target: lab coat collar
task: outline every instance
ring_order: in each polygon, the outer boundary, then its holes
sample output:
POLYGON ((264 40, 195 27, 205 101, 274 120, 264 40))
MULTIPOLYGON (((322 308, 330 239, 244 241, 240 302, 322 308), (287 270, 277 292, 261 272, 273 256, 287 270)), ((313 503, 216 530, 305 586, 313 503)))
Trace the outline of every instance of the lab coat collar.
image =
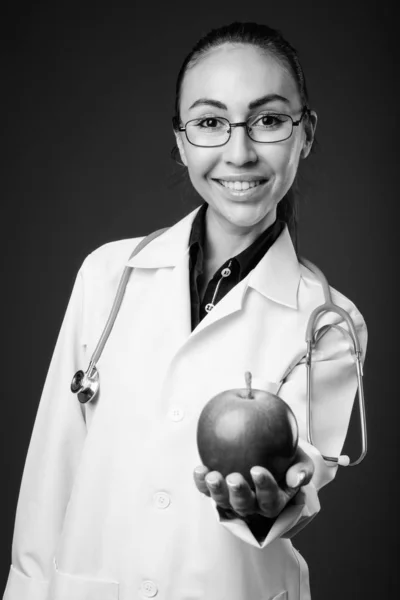
POLYGON ((188 254, 189 250, 188 246, 192 223, 199 209, 197 208, 168 229, 158 237, 145 246, 138 254, 128 260, 127 266, 142 268, 155 268, 172 267, 176 266, 181 259, 183 255, 188 254))
POLYGON ((297 309, 298 305, 297 297, 301 274, 300 273, 300 266, 297 257, 287 226, 286 225, 283 231, 249 276, 248 285, 262 294, 269 299, 292 308, 297 309))
MULTIPOLYGON (((286 226, 276 241, 258 264, 241 283, 247 283, 247 287, 251 287, 269 299, 297 310, 297 293, 300 280, 300 268, 296 254, 287 226, 286 226)), ((128 260, 127 266, 139 268, 153 268, 174 267, 181 262, 182 258, 188 255, 189 250, 188 246, 192 223, 199 209, 195 209, 146 246, 136 255, 128 260)), ((245 294, 240 293, 240 305, 245 294)))

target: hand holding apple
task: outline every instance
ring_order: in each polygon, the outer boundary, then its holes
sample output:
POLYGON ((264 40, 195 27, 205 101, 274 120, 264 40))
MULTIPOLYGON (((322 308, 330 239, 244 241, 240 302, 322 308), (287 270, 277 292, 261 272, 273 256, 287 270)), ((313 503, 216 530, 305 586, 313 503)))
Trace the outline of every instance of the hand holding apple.
POLYGON ((228 390, 211 399, 205 406, 199 418, 197 433, 197 440, 200 457, 203 463, 194 471, 194 478, 199 491, 213 498, 221 508, 232 510, 242 517, 253 514, 261 514, 266 517, 274 518, 298 491, 300 485, 306 484, 312 478, 314 467, 313 462, 298 446, 298 430, 296 418, 288 405, 278 397, 263 390, 251 390, 251 373, 247 372, 245 376, 247 389, 228 390))
POLYGON ((200 492, 212 498, 220 508, 233 512, 232 516, 237 516, 241 518, 251 517, 253 515, 261 515, 270 519, 277 517, 287 504, 296 494, 300 487, 310 482, 314 472, 314 464, 312 460, 301 448, 297 447, 293 463, 286 472, 284 480, 279 484, 268 470, 259 466, 254 466, 250 472, 253 484, 251 487, 241 473, 233 472, 224 477, 220 472, 210 470, 204 465, 199 465, 194 471, 195 484, 200 492))
POLYGON ((251 372, 245 372, 246 388, 227 390, 212 398, 204 407, 199 417, 197 429, 197 443, 201 462, 211 470, 219 471, 225 476, 232 472, 240 472, 251 487, 255 487, 250 474, 250 469, 256 464, 270 471, 279 483, 294 459, 298 441, 298 429, 296 417, 287 403, 277 396, 264 390, 251 389, 251 372))

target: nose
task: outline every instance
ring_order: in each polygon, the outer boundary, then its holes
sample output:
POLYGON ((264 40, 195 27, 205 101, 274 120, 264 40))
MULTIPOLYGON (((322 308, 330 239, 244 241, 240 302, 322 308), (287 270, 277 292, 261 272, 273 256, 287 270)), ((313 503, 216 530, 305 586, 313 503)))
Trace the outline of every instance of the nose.
POLYGON ((255 149, 254 144, 248 135, 245 125, 240 124, 239 126, 232 127, 230 139, 224 148, 224 160, 228 163, 240 167, 248 163, 252 163, 256 162, 258 157, 255 149))

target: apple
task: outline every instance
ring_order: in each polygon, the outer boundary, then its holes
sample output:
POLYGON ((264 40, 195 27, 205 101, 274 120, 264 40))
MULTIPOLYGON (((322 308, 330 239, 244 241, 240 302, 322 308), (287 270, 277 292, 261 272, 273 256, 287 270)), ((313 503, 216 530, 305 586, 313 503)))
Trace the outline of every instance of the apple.
POLYGON ((279 483, 284 479, 287 469, 293 464, 298 442, 298 427, 296 417, 287 403, 277 396, 267 391, 251 388, 251 372, 245 372, 246 388, 227 390, 212 398, 204 407, 199 418, 197 428, 197 444, 202 463, 211 471, 219 471, 225 478, 229 473, 240 472, 254 490, 254 485, 250 472, 251 467, 260 466, 268 469, 279 483))

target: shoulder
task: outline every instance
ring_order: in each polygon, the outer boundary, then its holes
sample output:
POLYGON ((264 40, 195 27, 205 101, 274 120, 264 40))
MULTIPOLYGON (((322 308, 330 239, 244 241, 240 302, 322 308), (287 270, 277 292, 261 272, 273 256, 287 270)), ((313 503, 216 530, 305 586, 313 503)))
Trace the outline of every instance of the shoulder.
POLYGON ((117 290, 124 269, 133 251, 143 238, 138 238, 126 239, 107 243, 97 248, 86 257, 82 264, 80 271, 83 293, 83 302, 87 311, 91 311, 94 306, 104 306, 105 311, 110 306, 117 290))
POLYGON ((81 317, 81 339, 83 344, 88 344, 90 340, 95 340, 99 338, 114 300, 123 271, 133 251, 143 238, 126 239, 107 243, 99 247, 89 254, 84 260, 78 274, 79 286, 75 289, 79 290, 79 304, 81 317))
POLYGON ((121 273, 134 249, 145 238, 141 237, 125 239, 107 243, 97 248, 86 257, 82 264, 81 271, 84 278, 107 279, 112 278, 121 273))

